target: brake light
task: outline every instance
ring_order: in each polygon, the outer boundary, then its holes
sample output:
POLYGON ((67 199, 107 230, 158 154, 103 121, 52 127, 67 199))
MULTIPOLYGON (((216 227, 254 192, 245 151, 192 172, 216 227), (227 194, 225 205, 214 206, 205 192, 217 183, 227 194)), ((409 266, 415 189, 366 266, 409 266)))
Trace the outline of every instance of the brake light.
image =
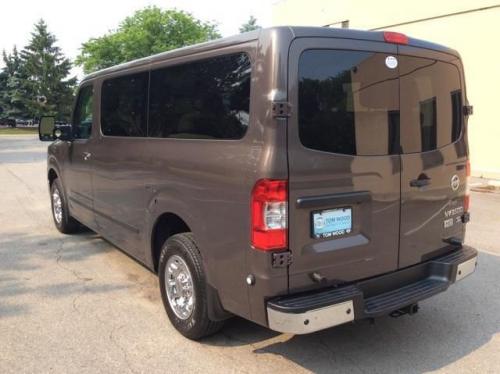
POLYGON ((466 190, 464 198, 464 211, 468 213, 470 202, 470 187, 471 167, 470 162, 471 161, 467 160, 466 167, 466 190))
POLYGON ((396 32, 384 31, 383 33, 385 42, 398 44, 407 45, 408 43, 408 37, 404 34, 396 32))
POLYGON ((288 216, 288 185, 287 180, 278 180, 262 179, 257 182, 252 190, 251 203, 251 245, 257 249, 266 251, 268 250, 285 249, 288 245, 288 230, 287 226, 288 216))

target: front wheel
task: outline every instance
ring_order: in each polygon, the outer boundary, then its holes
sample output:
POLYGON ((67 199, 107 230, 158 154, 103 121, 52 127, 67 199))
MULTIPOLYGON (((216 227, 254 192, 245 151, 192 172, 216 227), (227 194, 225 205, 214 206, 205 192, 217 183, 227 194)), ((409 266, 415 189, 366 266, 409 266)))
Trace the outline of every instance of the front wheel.
POLYGON ((73 218, 69 214, 67 203, 64 197, 63 190, 59 179, 55 179, 52 183, 50 190, 51 200, 52 213, 54 222, 56 227, 61 233, 68 234, 72 233, 77 232, 80 226, 78 222, 73 218))
POLYGON ((181 334, 190 339, 196 340, 212 334, 221 329, 223 322, 210 320, 208 316, 207 287, 201 256, 192 233, 175 234, 165 242, 161 252, 159 264, 159 280, 162 299, 168 316, 172 324, 181 334))

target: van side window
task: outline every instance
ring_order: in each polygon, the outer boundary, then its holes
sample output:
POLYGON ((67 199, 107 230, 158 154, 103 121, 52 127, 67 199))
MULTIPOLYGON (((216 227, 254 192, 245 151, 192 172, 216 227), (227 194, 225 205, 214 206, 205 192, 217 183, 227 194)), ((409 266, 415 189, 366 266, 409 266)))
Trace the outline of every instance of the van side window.
POLYGON ((93 119, 93 89, 92 85, 88 85, 82 87, 79 92, 77 101, 74 112, 72 126, 73 137, 76 139, 86 139, 90 138, 93 119))
POLYGON ((104 135, 112 136, 145 137, 147 132, 147 108, 148 86, 148 72, 144 72, 105 80, 103 83, 101 96, 101 130, 104 135))
POLYGON ((338 50, 305 50, 299 59, 299 87, 298 98, 299 104, 298 115, 300 140, 305 147, 327 152, 351 155, 382 155, 399 152, 399 106, 397 69, 390 69, 386 67, 385 61, 388 56, 384 53, 338 50))
POLYGON ((248 56, 244 53, 226 55, 151 71, 151 78, 148 136, 152 137, 173 138, 204 139, 241 139, 246 132, 249 122, 250 85, 251 65, 248 56))

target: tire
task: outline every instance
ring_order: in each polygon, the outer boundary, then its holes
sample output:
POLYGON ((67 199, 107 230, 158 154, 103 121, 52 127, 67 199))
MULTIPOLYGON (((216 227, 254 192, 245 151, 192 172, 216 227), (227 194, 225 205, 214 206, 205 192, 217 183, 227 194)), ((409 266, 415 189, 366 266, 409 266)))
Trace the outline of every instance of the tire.
POLYGON ((160 256, 158 273, 162 300, 168 316, 172 324, 181 334, 190 339, 197 340, 215 333, 221 329, 224 323, 223 321, 213 321, 208 318, 207 286, 206 279, 202 263, 202 259, 192 233, 182 233, 171 236, 164 244, 160 256), (185 281, 182 283, 188 291, 188 295, 192 294, 195 298, 185 297, 193 302, 186 305, 191 305, 191 311, 189 307, 184 308, 180 307, 184 314, 177 309, 176 311, 169 300, 169 293, 175 297, 177 291, 180 287, 175 286, 175 292, 171 288, 167 291, 167 278, 177 284, 176 280, 185 281), (169 271, 172 268, 171 264, 174 264, 181 272, 176 274, 169 271), (182 270, 187 267, 188 272, 182 270))
POLYGON ((70 216, 67 202, 65 196, 64 191, 59 180, 60 179, 55 179, 51 185, 50 191, 52 214, 55 226, 61 233, 68 234, 77 233, 80 229, 80 223, 70 216), (60 205, 60 210, 56 208, 60 205), (58 196, 59 201, 56 200, 58 196))

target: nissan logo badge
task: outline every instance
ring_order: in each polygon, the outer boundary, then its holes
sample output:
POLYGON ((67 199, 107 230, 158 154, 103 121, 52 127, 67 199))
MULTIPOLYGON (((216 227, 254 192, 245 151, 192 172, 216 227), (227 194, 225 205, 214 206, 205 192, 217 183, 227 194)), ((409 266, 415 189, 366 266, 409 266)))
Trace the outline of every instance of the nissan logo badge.
POLYGON ((459 187, 460 183, 460 181, 458 175, 455 174, 451 179, 451 187, 453 191, 457 191, 459 187))

